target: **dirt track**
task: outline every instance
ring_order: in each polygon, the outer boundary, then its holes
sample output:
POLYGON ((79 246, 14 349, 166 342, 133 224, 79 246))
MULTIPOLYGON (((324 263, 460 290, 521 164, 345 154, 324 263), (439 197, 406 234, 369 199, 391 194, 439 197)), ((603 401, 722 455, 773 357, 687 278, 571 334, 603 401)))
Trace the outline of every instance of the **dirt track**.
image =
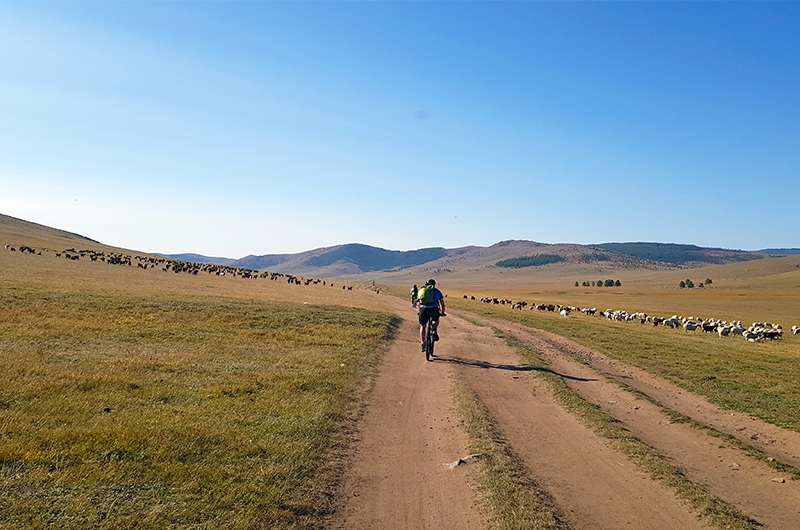
POLYGON ((406 319, 380 370, 340 494, 337 513, 330 526, 339 529, 384 528, 485 528, 485 520, 477 508, 478 492, 469 475, 469 465, 450 469, 445 465, 467 455, 467 439, 453 411, 450 394, 453 374, 459 374, 486 405, 512 449, 533 476, 552 496, 571 529, 675 529, 709 528, 709 524, 669 490, 644 473, 555 402, 546 386, 530 371, 520 366, 518 356, 495 334, 491 325, 506 331, 542 355, 551 363, 549 367, 585 398, 620 420, 634 435, 657 450, 695 482, 759 522, 757 528, 800 529, 800 484, 700 429, 672 421, 657 406, 626 391, 605 377, 617 378, 667 406, 719 430, 745 439, 779 460, 793 464, 800 455, 800 435, 722 410, 702 399, 650 375, 589 350, 560 337, 499 320, 468 316, 489 326, 481 328, 453 315, 442 320, 436 361, 428 363, 419 351, 415 312, 400 300, 392 303, 397 313, 406 319))

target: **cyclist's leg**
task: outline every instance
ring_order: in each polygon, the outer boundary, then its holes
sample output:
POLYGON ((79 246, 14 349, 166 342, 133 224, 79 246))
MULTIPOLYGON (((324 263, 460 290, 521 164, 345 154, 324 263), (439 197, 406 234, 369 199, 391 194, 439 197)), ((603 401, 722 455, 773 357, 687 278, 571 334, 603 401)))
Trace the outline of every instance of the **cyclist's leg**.
POLYGON ((427 318, 424 314, 424 308, 420 308, 419 312, 420 334, 420 342, 424 350, 425 336, 424 334, 426 326, 427 318))
POLYGON ((431 327, 432 333, 433 331, 434 340, 438 340, 438 328, 440 312, 437 306, 433 312, 432 310, 431 320, 430 318, 431 327))

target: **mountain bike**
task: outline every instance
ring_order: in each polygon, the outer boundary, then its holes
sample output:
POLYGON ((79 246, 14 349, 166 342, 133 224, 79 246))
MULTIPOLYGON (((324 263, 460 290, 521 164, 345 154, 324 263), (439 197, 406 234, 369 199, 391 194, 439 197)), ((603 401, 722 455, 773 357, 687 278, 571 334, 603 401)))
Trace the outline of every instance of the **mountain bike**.
MULTIPOLYGON (((431 326, 432 321, 429 317, 425 325, 424 342, 426 361, 430 361, 434 356, 434 333, 433 326, 431 326)), ((447 315, 439 313, 440 318, 447 315)))

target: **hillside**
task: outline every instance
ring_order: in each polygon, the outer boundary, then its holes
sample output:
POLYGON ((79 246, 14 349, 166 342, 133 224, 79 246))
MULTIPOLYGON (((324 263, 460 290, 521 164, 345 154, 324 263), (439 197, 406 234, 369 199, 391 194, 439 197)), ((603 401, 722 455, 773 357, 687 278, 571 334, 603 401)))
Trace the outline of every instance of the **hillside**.
POLYGON ((84 244, 98 246, 98 242, 81 235, 8 216, 0 213, 0 233, 3 237, 0 244, 36 246, 46 246, 45 244, 57 243, 69 246, 84 244))
POLYGON ((261 270, 267 269, 271 271, 312 276, 334 277, 343 274, 357 274, 381 270, 402 269, 429 262, 446 255, 447 251, 443 248, 429 248, 410 251, 396 251, 354 243, 316 249, 296 254, 251 255, 232 262, 235 266, 261 270))
POLYGON ((686 244, 642 242, 634 243, 605 243, 594 246, 608 250, 647 260, 684 265, 696 265, 721 264, 759 259, 767 256, 762 252, 754 252, 716 248, 707 248, 686 244))

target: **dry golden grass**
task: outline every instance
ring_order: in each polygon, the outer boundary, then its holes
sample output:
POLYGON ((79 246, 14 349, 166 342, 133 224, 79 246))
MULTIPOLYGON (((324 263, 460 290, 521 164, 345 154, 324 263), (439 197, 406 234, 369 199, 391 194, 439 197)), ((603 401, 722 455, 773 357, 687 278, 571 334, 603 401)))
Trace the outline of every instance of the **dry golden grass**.
MULTIPOLYGON (((395 317, 381 310, 383 297, 356 285, 351 292, 334 280, 334 287, 290 285, 284 281, 182 274, 81 260, 68 262, 51 251, 36 255, 0 250, 0 528, 314 528, 327 509, 331 488, 337 477, 337 459, 353 420, 354 400, 373 368, 395 317)), ((110 250, 82 239, 39 231, 15 236, 14 244, 61 250, 65 248, 110 250)))
POLYGON ((48 291, 1 286, 0 291, 0 491, 0 523, 15 528, 54 526, 71 528, 166 527, 249 528, 311 525, 326 510, 321 471, 329 464, 356 390, 391 322, 391 315, 351 308, 243 300, 48 291))

